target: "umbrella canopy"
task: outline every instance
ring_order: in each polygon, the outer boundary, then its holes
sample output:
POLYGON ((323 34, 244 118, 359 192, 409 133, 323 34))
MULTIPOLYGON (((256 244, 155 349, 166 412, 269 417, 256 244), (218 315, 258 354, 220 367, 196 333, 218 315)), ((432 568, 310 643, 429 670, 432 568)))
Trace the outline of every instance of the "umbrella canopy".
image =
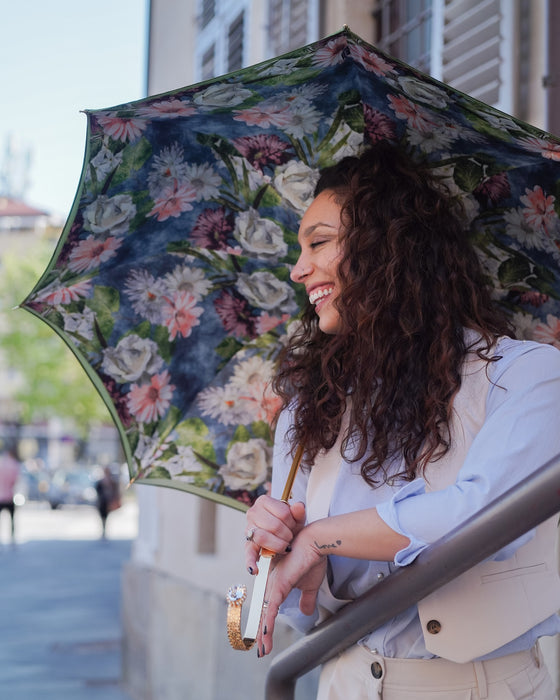
POLYGON ((243 510, 267 487, 271 460, 271 421, 278 404, 268 385, 279 348, 304 299, 289 283, 289 267, 297 260, 297 224, 311 197, 319 169, 360 150, 364 144, 386 139, 414 156, 427 157, 465 204, 470 232, 494 285, 496 298, 511 314, 522 337, 560 344, 560 226, 559 222, 560 142, 555 138, 452 89, 378 51, 346 29, 340 33, 282 56, 208 82, 112 108, 87 112, 88 128, 84 167, 73 208, 48 268, 22 306, 46 321, 70 345, 109 407, 121 436, 132 480, 184 489, 243 510))

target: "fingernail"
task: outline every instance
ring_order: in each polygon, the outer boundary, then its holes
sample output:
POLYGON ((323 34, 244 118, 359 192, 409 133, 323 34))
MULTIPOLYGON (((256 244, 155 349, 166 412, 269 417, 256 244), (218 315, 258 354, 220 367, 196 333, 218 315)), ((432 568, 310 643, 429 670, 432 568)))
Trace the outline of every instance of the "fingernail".
POLYGON ((259 649, 257 647, 257 657, 260 658, 261 656, 259 649))
POLYGON ((290 545, 289 544, 286 548, 285 552, 288 553, 292 551, 292 546, 290 545))
POLYGON ((263 643, 262 648, 262 656, 265 656, 266 652, 265 651, 265 647, 263 643))
POLYGON ((263 635, 266 635, 267 633, 267 627, 265 624, 263 631, 263 635))
POLYGON ((250 567, 249 565, 248 570, 249 574, 252 575, 253 575, 253 567, 250 567))

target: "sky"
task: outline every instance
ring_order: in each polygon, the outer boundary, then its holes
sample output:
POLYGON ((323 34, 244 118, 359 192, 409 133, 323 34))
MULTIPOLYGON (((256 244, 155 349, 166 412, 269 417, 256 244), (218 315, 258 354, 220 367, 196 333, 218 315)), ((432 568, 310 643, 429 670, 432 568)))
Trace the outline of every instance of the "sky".
POLYGON ((21 192, 24 172, 28 173, 29 185, 24 191, 24 199, 29 204, 66 219, 78 186, 84 155, 87 117, 79 110, 108 107, 144 97, 146 80, 148 0, 98 0, 94 3, 82 0, 0 0, 0 193, 5 190, 2 175, 8 163, 14 191, 21 192), (29 167, 24 167, 28 152, 30 156, 29 167))

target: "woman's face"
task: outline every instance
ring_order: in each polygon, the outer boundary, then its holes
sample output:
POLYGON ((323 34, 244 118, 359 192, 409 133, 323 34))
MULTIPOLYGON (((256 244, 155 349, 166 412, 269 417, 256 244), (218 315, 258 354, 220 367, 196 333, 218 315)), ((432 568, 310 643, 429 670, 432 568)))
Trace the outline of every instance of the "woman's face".
POLYGON ((338 275, 338 267, 342 252, 340 244, 341 216, 341 209, 332 191, 326 190, 317 196, 307 210, 301 222, 298 235, 298 240, 301 247, 301 253, 290 275, 293 282, 304 284, 310 301, 314 306, 319 319, 319 327, 324 333, 335 334, 339 332, 341 323, 339 314, 333 303, 340 291, 340 281, 338 275))

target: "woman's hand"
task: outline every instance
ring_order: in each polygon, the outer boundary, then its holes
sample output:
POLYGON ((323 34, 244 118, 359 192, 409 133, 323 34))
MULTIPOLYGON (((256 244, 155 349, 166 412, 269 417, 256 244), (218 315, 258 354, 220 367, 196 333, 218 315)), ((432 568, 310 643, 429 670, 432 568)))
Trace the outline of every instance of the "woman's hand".
POLYGON ((252 574, 256 574, 258 570, 257 562, 260 548, 264 548, 276 553, 284 554, 294 538, 304 526, 306 517, 304 504, 299 502, 292 504, 264 495, 259 497, 247 513, 246 550, 245 548, 247 570, 252 574))
POLYGON ((299 589, 301 593, 299 607, 304 614, 311 615, 315 610, 318 591, 324 578, 327 564, 327 555, 316 546, 316 542, 309 536, 310 528, 306 527, 297 535, 292 544, 290 553, 273 559, 273 568, 269 575, 265 598, 266 604, 263 609, 260 627, 256 642, 258 656, 262 657, 272 650, 275 623, 279 608, 291 591, 295 588, 299 589))

